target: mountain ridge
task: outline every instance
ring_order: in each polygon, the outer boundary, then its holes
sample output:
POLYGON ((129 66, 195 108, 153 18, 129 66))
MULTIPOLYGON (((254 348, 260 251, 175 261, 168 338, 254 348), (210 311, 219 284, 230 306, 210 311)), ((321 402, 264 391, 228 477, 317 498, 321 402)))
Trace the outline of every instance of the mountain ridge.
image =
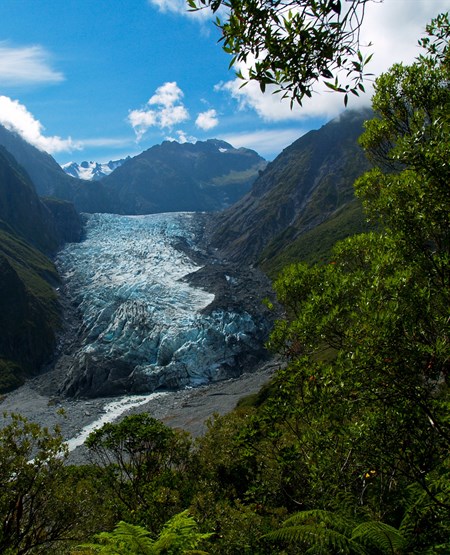
POLYGON ((159 212, 186 211, 215 211, 230 205, 243 195, 248 190, 262 168, 266 166, 266 161, 255 152, 249 149, 236 149, 224 141, 215 139, 193 143, 179 143, 175 141, 165 141, 128 160, 100 182, 109 193, 110 203, 117 214, 142 214, 159 212))
MULTIPOLYGON (((221 252, 224 257, 235 262, 258 264, 270 273, 272 264, 282 251, 288 248, 304 234, 325 223, 338 209, 355 202, 353 187, 354 180, 369 168, 369 164, 357 140, 363 129, 363 122, 370 117, 370 110, 360 112, 350 111, 325 125, 321 129, 310 131, 284 150, 258 177, 251 190, 235 204, 215 217, 212 224, 210 244, 221 252)), ((362 230, 364 226, 362 210, 354 216, 360 220, 356 228, 362 230)))
POLYGON ((99 179, 89 181, 70 176, 63 169, 49 154, 41 151, 24 140, 17 134, 0 125, 0 142, 26 171, 33 182, 39 195, 73 202, 78 211, 92 213, 96 212, 126 214, 146 214, 169 211, 217 211, 231 205, 250 189, 252 184, 267 162, 253 150, 235 147, 219 139, 211 139, 194 143, 179 143, 175 141, 165 141, 148 149, 135 157, 126 159, 116 168, 113 160, 114 170, 102 178, 97 163, 87 163, 86 171, 91 173, 97 171, 99 179))
POLYGON ((64 201, 57 201, 59 213, 48 198, 48 203, 39 198, 28 175, 7 150, 0 146, 0 376, 0 393, 19 386, 26 378, 37 375, 42 367, 50 358, 56 344, 56 335, 61 323, 60 307, 55 289, 59 283, 59 277, 55 267, 49 258, 64 241, 79 239, 81 232, 81 223, 73 207, 64 201))

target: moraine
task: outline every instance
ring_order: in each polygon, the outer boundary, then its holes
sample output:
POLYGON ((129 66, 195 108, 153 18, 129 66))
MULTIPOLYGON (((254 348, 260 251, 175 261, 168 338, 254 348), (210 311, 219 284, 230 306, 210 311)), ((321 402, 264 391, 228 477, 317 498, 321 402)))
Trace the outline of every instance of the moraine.
MULTIPOLYGON (((248 354, 260 349, 266 329, 262 329, 260 319, 243 306, 220 306, 213 293, 190 284, 187 278, 201 268, 187 254, 196 250, 196 237, 203 220, 198 215, 189 213, 171 213, 140 216, 125 216, 109 214, 86 214, 85 239, 80 243, 69 244, 59 253, 56 263, 63 280, 65 293, 80 315, 81 325, 70 352, 65 354, 67 372, 59 393, 80 397, 94 397, 135 393, 150 393, 157 390, 176 389, 203 384, 238 375, 245 369, 242 364, 248 354)), ((230 278, 230 271, 223 271, 228 288, 239 281, 239 277, 230 278)))

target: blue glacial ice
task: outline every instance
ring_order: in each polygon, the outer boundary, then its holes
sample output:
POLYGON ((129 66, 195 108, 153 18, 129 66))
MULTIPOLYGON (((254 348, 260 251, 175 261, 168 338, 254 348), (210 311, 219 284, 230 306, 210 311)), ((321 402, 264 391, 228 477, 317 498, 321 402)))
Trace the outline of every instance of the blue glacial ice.
POLYGON ((194 248, 195 230, 198 224, 194 214, 184 213, 172 213, 141 216, 125 216, 109 214, 92 214, 86 216, 86 235, 82 242, 67 245, 58 255, 57 262, 68 296, 79 311, 82 322, 76 349, 72 354, 67 376, 62 388, 69 395, 94 396, 149 392, 159 389, 171 389, 197 385, 226 378, 241 372, 236 367, 241 353, 254 345, 258 334, 257 324, 249 313, 219 309, 202 312, 214 299, 214 294, 192 286, 183 277, 200 269, 189 257, 174 246, 179 238, 194 248))

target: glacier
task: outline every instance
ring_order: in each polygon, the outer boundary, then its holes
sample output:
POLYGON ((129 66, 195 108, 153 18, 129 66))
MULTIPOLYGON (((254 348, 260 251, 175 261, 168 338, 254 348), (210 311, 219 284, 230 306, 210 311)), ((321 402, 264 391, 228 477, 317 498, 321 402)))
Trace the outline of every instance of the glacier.
MULTIPOLYGON (((247 310, 245 304, 236 303, 232 308, 226 303, 220 306, 213 291, 192 284, 188 278, 202 268, 195 260, 196 238, 203 220, 193 213, 170 213, 141 216, 127 216, 111 214, 85 214, 85 236, 82 242, 69 244, 57 255, 56 264, 63 281, 65 294, 77 311, 81 322, 72 343, 72 351, 65 354, 67 370, 60 392, 68 395, 89 397, 136 393, 143 393, 194 386, 239 375, 249 358, 258 356, 266 329, 260 318, 247 310)), ((230 277, 228 268, 223 275, 228 287, 239 286, 239 277, 230 277)))

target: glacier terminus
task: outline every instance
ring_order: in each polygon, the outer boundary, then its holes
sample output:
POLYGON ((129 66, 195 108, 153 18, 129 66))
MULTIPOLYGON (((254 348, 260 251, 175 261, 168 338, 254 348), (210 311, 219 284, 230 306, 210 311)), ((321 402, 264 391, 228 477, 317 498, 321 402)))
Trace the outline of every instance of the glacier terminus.
POLYGON ((82 242, 68 244, 58 255, 56 263, 63 280, 64 294, 78 315, 77 333, 69 340, 70 347, 61 354, 58 364, 64 364, 65 376, 60 391, 68 396, 92 397, 175 389, 203 384, 236 376, 250 368, 264 353, 263 345, 269 326, 262 304, 247 301, 251 291, 255 291, 254 276, 240 275, 239 269, 227 266, 221 261, 202 256, 196 244, 203 229, 205 216, 197 213, 167 213, 141 216, 127 216, 111 214, 85 214, 85 236, 82 242))

